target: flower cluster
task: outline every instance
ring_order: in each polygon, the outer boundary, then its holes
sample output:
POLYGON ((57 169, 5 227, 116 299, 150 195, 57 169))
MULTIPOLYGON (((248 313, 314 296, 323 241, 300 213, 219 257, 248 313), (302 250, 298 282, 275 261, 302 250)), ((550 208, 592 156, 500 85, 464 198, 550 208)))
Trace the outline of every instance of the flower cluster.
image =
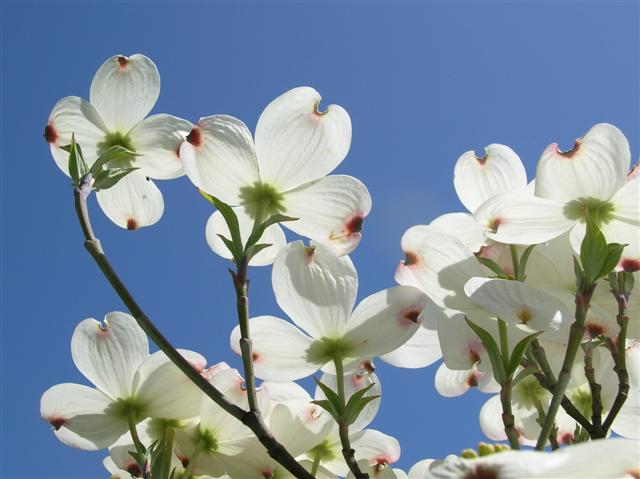
POLYGON ((553 144, 543 151, 534 181, 529 182, 519 155, 506 145, 490 144, 482 157, 466 151, 455 164, 454 187, 467 212, 444 214, 427 225, 412 226, 400 240, 404 256, 395 273, 397 285, 370 295, 356 305, 358 274, 348 254, 356 248, 372 202, 366 187, 354 177, 329 174, 345 159, 351 145, 351 121, 345 109, 334 104, 321 111, 319 94, 310 87, 293 88, 271 102, 259 118, 254 137, 242 121, 227 115, 205 116, 195 123, 169 115, 149 115, 159 95, 160 81, 155 64, 143 54, 109 58, 93 77, 89 101, 69 96, 55 104, 44 133, 57 165, 74 180, 76 206, 90 252, 132 313, 110 312, 102 322, 87 318, 76 327, 70 344, 75 365, 95 387, 58 383, 41 396, 41 414, 62 443, 85 450, 109 449, 103 464, 114 479, 263 478, 468 478, 639 477, 640 411, 640 290, 633 274, 640 269, 640 196, 637 169, 629 171, 631 155, 626 137, 613 125, 597 124, 566 153, 553 144), (162 195, 151 179, 168 180, 185 175, 216 208, 204 228, 210 249, 236 264, 232 276, 238 307, 238 325, 230 333, 230 348, 243 358, 243 374, 222 362, 209 366, 202 354, 175 349, 163 338, 121 285, 88 224, 87 198, 94 189, 103 212, 118 226, 131 230, 156 223, 164 213, 162 195), (401 457, 398 440, 369 427, 380 406, 381 386, 373 364, 375 357, 400 368, 423 368, 441 360, 434 385, 442 396, 460 396, 473 387, 492 395, 479 412, 482 430, 491 441, 508 441, 510 445, 485 446, 440 460, 424 459, 406 473, 392 466, 401 457), (272 316, 249 317, 247 267, 271 265, 274 297, 289 321, 272 316), (319 372, 313 397, 295 381, 319 372), (288 242, 280 224, 309 240, 288 242), (162 350, 150 355, 147 333, 162 350), (521 445, 536 446, 536 450, 519 451, 521 445), (592 458, 606 454, 607 463, 592 458))

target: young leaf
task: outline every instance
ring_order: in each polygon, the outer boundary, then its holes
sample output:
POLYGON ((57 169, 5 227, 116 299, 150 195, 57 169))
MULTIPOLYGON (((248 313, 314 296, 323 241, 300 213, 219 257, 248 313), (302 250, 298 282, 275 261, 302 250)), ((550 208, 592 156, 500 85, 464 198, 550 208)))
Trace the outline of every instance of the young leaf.
POLYGON ((574 271, 576 279, 576 287, 578 291, 582 291, 586 290, 587 286, 586 281, 585 274, 582 268, 578 259, 573 255, 574 271))
POLYGON ((296 218, 280 214, 276 214, 267 219, 267 220, 256 226, 254 226, 253 230, 245 246, 245 251, 247 251, 258 242, 268 227, 274 224, 289 221, 294 221, 299 218, 296 218))
POLYGON ((214 196, 207 193, 200 189, 198 189, 199 193, 217 208, 222 215, 229 229, 234 247, 237 251, 242 251, 243 249, 238 220, 236 215, 232 208, 228 205, 214 196))
POLYGON ((479 256, 476 256, 476 258, 479 262, 485 266, 490 269, 500 277, 508 277, 507 273, 495 262, 493 260, 479 256))
POLYGON ((598 279, 599 278, 606 276, 615 269, 619 261, 625 246, 621 244, 615 243, 611 243, 607 245, 607 252, 605 258, 604 263, 598 275, 598 279))
POLYGON ((137 154, 119 145, 114 145, 103 152, 92 165, 90 171, 94 177, 101 172, 103 168, 112 162, 116 163, 120 163, 124 161, 132 160, 137 154))
POLYGON ((518 266, 518 274, 516 280, 520 281, 524 281, 525 277, 526 267, 530 256, 534 249, 536 245, 529 245, 525 250, 520 258, 518 266))
POLYGON ((260 243, 254 245, 247 250, 247 259, 249 260, 255 256, 261 251, 273 245, 270 243, 260 243))
POLYGON ((69 173, 73 181, 74 186, 79 186, 83 177, 87 174, 87 167, 82 154, 80 146, 76 143, 74 134, 72 133, 71 144, 61 148, 69 152, 68 165, 69 173))
POLYGON ((325 399, 326 400, 314 400, 310 403, 315 404, 321 407, 331 414, 331 415, 337 423, 341 420, 341 414, 336 410, 334 406, 330 401, 325 399))
POLYGON ((348 425, 350 425, 354 423, 366 405, 371 402, 381 397, 378 395, 373 395, 360 398, 356 403, 352 403, 351 407, 347 407, 344 414, 344 417, 348 425))
POLYGON ((586 233, 581 245, 580 252, 580 260, 584 274, 584 278, 586 282, 586 287, 593 285, 599 278, 608 254, 607 244, 603 234, 593 220, 587 216, 586 227, 586 233))
POLYGON ((514 348, 511 355, 508 368, 506 372, 507 378, 512 377, 515 372, 520 364, 521 361, 529 344, 540 335, 542 334, 542 330, 533 334, 527 336, 518 342, 514 348))
POLYGON ((465 318, 466 322, 481 340, 486 349, 493 368, 494 377, 499 384, 503 384, 507 379, 505 368, 503 364, 499 348, 495 340, 489 332, 474 323, 467 318, 465 318))
POLYGON ((139 168, 120 168, 118 169, 111 169, 102 171, 98 175, 94 177, 93 188, 97 191, 108 189, 114 186, 123 178, 132 172, 139 168))
POLYGON ((512 382, 512 386, 514 386, 527 377, 532 374, 538 371, 538 367, 526 367, 521 370, 515 377, 512 382))
POLYGON ((237 248, 233 241, 232 241, 223 235, 221 234, 216 235, 222 240, 227 248, 231 253, 235 262, 237 266, 241 260, 242 255, 241 254, 241 253, 237 248))
POLYGON ((333 410, 337 412, 339 417, 342 417, 343 413, 343 407, 340 400, 339 395, 329 387, 323 383, 318 379, 314 377, 315 382, 322 391, 327 399, 331 404, 333 410))

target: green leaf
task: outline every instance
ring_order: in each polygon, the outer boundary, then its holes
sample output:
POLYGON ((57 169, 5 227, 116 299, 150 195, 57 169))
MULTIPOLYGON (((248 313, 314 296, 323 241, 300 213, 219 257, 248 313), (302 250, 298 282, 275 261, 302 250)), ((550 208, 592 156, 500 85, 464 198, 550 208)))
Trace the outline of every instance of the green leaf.
POLYGON ((518 270, 518 274, 516 280, 520 281, 524 281, 526 276, 525 274, 528 261, 530 256, 534 249, 536 245, 529 245, 524 251, 519 261, 518 270))
POLYGON ((508 277, 507 273, 495 262, 493 260, 479 256, 476 256, 476 258, 479 262, 485 266, 490 269, 500 277, 508 277))
POLYGON ((315 382, 324 394, 326 398, 332 405, 332 409, 336 411, 341 418, 344 411, 338 394, 329 387, 320 381, 318 378, 314 377, 315 382))
POLYGON ((586 225, 586 233, 581 245, 580 252, 580 260, 584 274, 587 288, 595 283, 599 278, 608 254, 607 244, 603 234, 593 220, 587 216, 586 225))
POLYGON ((348 425, 350 425, 354 423, 366 405, 371 402, 381 397, 378 395, 373 395, 371 396, 367 396, 362 398, 358 401, 352 404, 350 408, 349 407, 345 410, 344 417, 348 425))
POLYGON ((515 377, 512 382, 512 386, 514 386, 527 377, 532 374, 538 371, 538 367, 526 367, 528 368, 523 368, 515 377))
POLYGON ((326 399, 322 400, 314 400, 310 402, 315 404, 326 410, 334 419, 337 422, 341 421, 341 414, 335 409, 333 404, 329 400, 326 399))
POLYGON ((533 334, 527 336, 518 342, 514 348, 511 355, 508 368, 506 372, 508 378, 512 377, 515 372, 519 366, 527 348, 531 342, 544 332, 540 331, 533 334))
POLYGON ((200 189, 198 189, 199 193, 217 208, 222 215, 230 231, 233 248, 229 248, 235 259, 236 258, 241 258, 243 254, 243 247, 240 233, 239 224, 236 214, 230 206, 214 196, 207 193, 200 189))
POLYGON ((272 225, 278 223, 297 220, 299 218, 296 218, 280 214, 276 214, 267 219, 267 220, 256 226, 255 225, 251 234, 245 246, 245 252, 247 251, 258 242, 264 233, 267 228, 272 225))
POLYGON ((598 279, 599 278, 606 276, 613 271, 619 262, 623 251, 625 246, 621 244, 615 243, 607 244, 607 252, 605 258, 604 263, 598 275, 598 279))
POLYGON ((584 272, 582 268, 578 259, 573 255, 574 271, 576 279, 576 287, 578 291, 585 291, 587 286, 584 272))
POLYGON ((112 162, 119 163, 132 159, 136 156, 139 156, 136 153, 118 145, 114 145, 103 152, 92 165, 90 171, 94 177, 103 170, 103 168, 112 162))
POLYGON ((235 263, 238 264, 241 260, 241 255, 239 254, 235 245, 232 241, 225 236, 221 234, 217 234, 217 235, 223 242, 232 255, 235 263))
POLYGON ((135 167, 130 168, 126 168, 110 169, 102 171, 98 175, 94 177, 94 181, 92 186, 98 191, 108 189, 116 185, 120 180, 126 176, 139 168, 135 167))
POLYGON ((73 181, 74 186, 79 186, 87 171, 87 166, 83 157, 80 145, 76 143, 74 134, 72 134, 71 144, 61 148, 69 152, 68 165, 69 173, 73 181))
POLYGON ((489 356, 489 358, 492 364, 494 376, 496 380, 500 385, 506 382, 507 375, 502 360, 499 348, 495 340, 489 332, 474 323, 467 318, 465 318, 466 322, 482 341, 489 356))
POLYGON ((249 260, 255 256, 261 251, 273 245, 270 243, 259 243, 252 246, 248 249, 246 253, 247 257, 247 260, 249 260))

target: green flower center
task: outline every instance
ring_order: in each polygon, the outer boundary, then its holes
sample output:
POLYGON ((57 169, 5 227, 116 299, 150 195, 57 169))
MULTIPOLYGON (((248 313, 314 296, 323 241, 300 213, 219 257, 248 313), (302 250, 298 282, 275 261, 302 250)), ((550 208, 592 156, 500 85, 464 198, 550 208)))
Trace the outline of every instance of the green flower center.
POLYGON ((309 359, 315 362, 327 362, 332 361, 335 357, 345 358, 349 357, 349 353, 353 350, 353 345, 349 343, 342 338, 325 338, 327 337, 321 339, 321 341, 316 342, 309 348, 309 359))
POLYGON ((134 398, 130 397, 131 398, 119 399, 108 407, 107 412, 112 415, 120 418, 127 419, 133 416, 137 422, 147 416, 145 409, 147 409, 134 398))
POLYGON ((196 430, 194 437, 194 441, 203 451, 211 453, 215 453, 218 448, 218 442, 212 431, 198 427, 196 430))
MULTIPOLYGON (((135 149, 131 140, 129 136, 125 134, 118 132, 110 132, 105 135, 104 140, 97 145, 98 149, 98 155, 102 155, 105 151, 111 147, 116 146, 120 146, 130 151, 135 152, 135 149)), ((132 160, 124 160, 122 165, 116 165, 122 167, 131 167, 132 160)))
POLYGON ((319 444, 311 449, 306 455, 312 458, 319 457, 321 461, 326 462, 331 461, 337 457, 336 451, 331 448, 331 443, 327 440, 325 440, 319 444))
POLYGON ((583 388, 579 388, 573 392, 570 396, 571 400, 579 411, 586 417, 591 417, 592 413, 592 399, 591 392, 583 388))
POLYGON ((513 394, 513 400, 527 408, 533 408, 538 401, 543 401, 548 394, 548 393, 539 383, 534 377, 530 376, 525 378, 514 387, 513 394))
POLYGON ((252 186, 246 186, 240 189, 240 193, 241 203, 246 207, 249 214, 254 219, 260 217, 263 221, 272 215, 283 212, 285 209, 283 204, 284 196, 280 193, 271 185, 259 182, 255 182, 252 186))
POLYGON ((587 217, 591 217, 598 226, 608 223, 613 219, 614 205, 609 202, 589 197, 590 198, 579 198, 568 203, 565 207, 564 212, 567 218, 573 220, 577 220, 581 222, 585 222, 587 217))

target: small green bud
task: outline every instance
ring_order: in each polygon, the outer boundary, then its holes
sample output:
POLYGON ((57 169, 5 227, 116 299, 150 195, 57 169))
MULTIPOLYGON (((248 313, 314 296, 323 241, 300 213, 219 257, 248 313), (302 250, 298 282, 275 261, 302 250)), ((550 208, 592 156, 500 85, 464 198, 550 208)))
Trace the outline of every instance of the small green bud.
POLYGON ((480 456, 487 456, 492 454, 495 453, 495 447, 491 444, 480 442, 477 448, 480 456))
POLYGON ((466 459, 473 459, 478 458, 478 455, 476 451, 472 449, 466 449, 461 452, 460 457, 466 459))

